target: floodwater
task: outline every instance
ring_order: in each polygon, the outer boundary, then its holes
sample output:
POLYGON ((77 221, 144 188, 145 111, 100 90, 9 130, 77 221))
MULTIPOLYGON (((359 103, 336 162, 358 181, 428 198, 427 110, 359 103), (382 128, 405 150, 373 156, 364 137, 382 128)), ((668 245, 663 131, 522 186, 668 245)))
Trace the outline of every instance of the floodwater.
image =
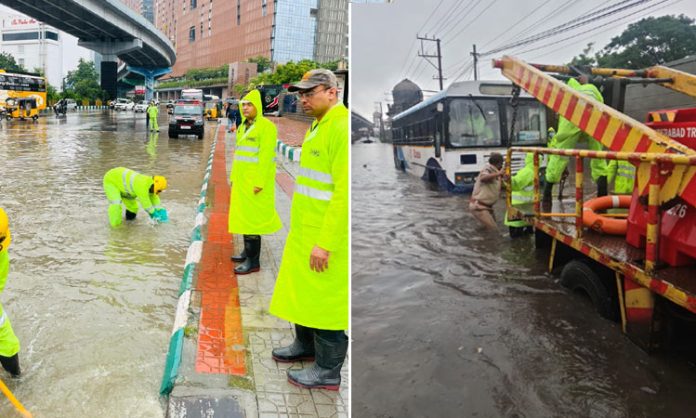
MULTIPOLYGON (((468 212, 468 198, 432 190, 424 181, 394 170, 390 144, 365 144, 352 147, 352 393, 354 417, 693 417, 695 405, 696 368, 692 363, 669 356, 648 356, 621 334, 620 325, 600 318, 587 301, 562 289, 556 278, 546 273, 546 255, 534 250, 533 239, 510 240, 502 226, 498 233, 483 231, 468 212)), ((498 220, 502 219, 503 201, 499 202, 498 220)))
MULTIPOLYGON (((214 126, 209 124, 203 142, 191 137, 167 139, 166 114, 163 107, 160 116, 161 133, 149 136, 145 131, 145 116, 129 112, 93 111, 89 113, 69 113, 67 118, 44 117, 38 123, 3 120, 0 126, 0 204, 9 214, 13 236, 10 271, 6 288, 0 297, 21 343, 20 360, 23 372, 21 379, 12 379, 2 370, 0 375, 21 402, 37 417, 163 417, 164 409, 158 396, 185 258, 214 126), (159 174, 167 176, 169 187, 162 195, 162 204, 169 211, 170 223, 153 226, 142 209, 135 220, 115 229, 109 228, 106 199, 101 181, 107 169, 123 165, 145 174, 159 174)), ((4 397, 0 397, 0 417, 17 416, 4 397)))

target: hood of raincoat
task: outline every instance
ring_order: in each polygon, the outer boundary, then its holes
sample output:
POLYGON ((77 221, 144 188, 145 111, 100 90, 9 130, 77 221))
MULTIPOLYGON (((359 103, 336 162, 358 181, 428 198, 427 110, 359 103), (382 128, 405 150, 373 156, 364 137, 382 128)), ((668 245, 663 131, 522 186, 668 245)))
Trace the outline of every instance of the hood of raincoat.
MULTIPOLYGON (((240 102, 240 106, 243 101, 250 101, 255 108, 257 112, 256 120, 263 117, 263 109, 261 101, 261 96, 259 90, 254 89, 247 94, 243 98, 240 102)), ((242 117, 242 124, 246 119, 243 114, 241 107, 240 108, 240 113, 242 117)))

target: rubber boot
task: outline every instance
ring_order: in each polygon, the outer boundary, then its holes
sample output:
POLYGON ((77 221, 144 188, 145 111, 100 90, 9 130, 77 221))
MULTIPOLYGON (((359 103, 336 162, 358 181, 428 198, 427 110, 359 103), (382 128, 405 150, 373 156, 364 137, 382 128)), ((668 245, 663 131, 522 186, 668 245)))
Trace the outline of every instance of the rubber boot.
POLYGON ((8 372, 14 377, 19 377, 21 373, 19 362, 18 353, 17 353, 11 357, 0 356, 0 363, 4 369, 8 372))
POLYGON ((348 348, 348 341, 347 337, 338 342, 334 342, 323 339, 316 332, 314 336, 316 355, 316 361, 310 366, 303 369, 292 369, 287 372, 289 382, 294 385, 309 389, 324 389, 336 391, 340 389, 341 377, 340 373, 348 348))
POLYGON ((602 176, 597 179, 597 195, 598 197, 605 196, 608 194, 608 185, 607 176, 602 176))
POLYGON ((246 254, 247 256, 244 262, 238 266, 234 270, 236 274, 241 275, 252 273, 260 270, 260 263, 259 263, 261 243, 261 237, 259 236, 250 235, 248 238, 248 247, 246 247, 246 254))
POLYGON ((298 324, 295 324, 296 335, 294 341, 289 346, 278 348, 274 348, 272 351, 272 358, 278 362, 312 361, 315 359, 314 332, 312 328, 305 327, 298 324))
POLYGON ((131 212, 128 210, 126 210, 125 215, 125 219, 130 221, 136 219, 137 213, 133 212, 131 212))
POLYGON ((240 254, 236 256, 232 256, 231 259, 233 262, 238 263, 244 262, 247 258, 247 254, 248 240, 245 234, 243 237, 244 248, 240 254))

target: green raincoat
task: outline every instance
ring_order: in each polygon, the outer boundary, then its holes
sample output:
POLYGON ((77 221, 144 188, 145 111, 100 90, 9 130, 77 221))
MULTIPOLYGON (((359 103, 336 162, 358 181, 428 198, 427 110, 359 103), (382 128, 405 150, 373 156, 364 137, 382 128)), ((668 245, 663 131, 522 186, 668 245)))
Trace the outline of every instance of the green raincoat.
POLYGON ((349 177, 348 170, 348 112, 344 104, 336 104, 319 122, 315 121, 306 134, 302 147, 299 172, 292 201, 290 230, 286 243, 270 307, 272 314, 296 324, 324 330, 344 330, 348 328, 348 279, 349 257, 348 233, 349 177), (315 245, 329 251, 328 268, 320 273, 310 270, 310 254, 315 245))
MULTIPOLYGON (((549 148, 564 149, 571 149, 575 148, 578 141, 583 138, 587 140, 589 150, 599 151, 603 150, 602 144, 597 141, 565 118, 561 116, 559 119, 559 126, 558 131, 553 139, 553 145, 549 144, 549 148)), ((568 163, 568 158, 563 156, 554 155, 550 155, 546 170, 546 180, 551 183, 558 183, 568 163)), ((603 103, 603 98, 597 87, 589 83, 583 85, 572 78, 567 81, 568 86, 589 96, 602 103, 603 103)), ((594 181, 603 176, 608 176, 606 159, 592 159, 590 164, 591 168, 591 174, 594 181)))
POLYGON ((144 175, 123 167, 118 167, 108 171, 105 175, 103 181, 103 185, 105 193, 110 204, 108 209, 110 224, 115 227, 121 224, 122 220, 122 212, 121 203, 123 203, 127 210, 134 213, 138 212, 138 202, 145 211, 150 215, 157 209, 159 209, 160 199, 155 193, 150 193, 150 188, 154 183, 153 177, 144 175))
POLYGON ((251 125, 247 128, 244 117, 236 135, 236 144, 230 179, 231 187, 228 227, 230 233, 253 235, 271 234, 282 228, 282 224, 275 208, 275 177, 276 173, 275 152, 277 137, 277 130, 275 125, 263 116, 260 92, 254 89, 243 98, 253 104, 257 111, 257 116, 251 125), (260 192, 254 194, 254 187, 262 188, 260 192))

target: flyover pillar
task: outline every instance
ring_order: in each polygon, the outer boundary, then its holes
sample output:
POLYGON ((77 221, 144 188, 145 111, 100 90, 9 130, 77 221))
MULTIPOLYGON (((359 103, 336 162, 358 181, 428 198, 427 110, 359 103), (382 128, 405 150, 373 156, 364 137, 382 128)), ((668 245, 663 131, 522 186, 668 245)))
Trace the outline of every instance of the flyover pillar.
POLYGON ((108 100, 113 100, 117 98, 117 74, 118 66, 117 62, 113 61, 101 61, 101 88, 107 92, 108 96, 108 100))
POLYGON ((127 68, 129 71, 143 76, 145 80, 145 85, 146 91, 145 96, 145 100, 148 101, 152 99, 154 90, 154 83, 155 79, 172 71, 171 67, 159 68, 154 68, 134 67, 128 66, 127 68))
POLYGON ((117 95, 117 77, 118 55, 126 54, 135 50, 142 49, 143 43, 141 39, 136 38, 128 41, 115 41, 111 40, 95 41, 85 41, 79 40, 77 45, 96 51, 102 55, 101 74, 101 88, 109 93, 109 99, 115 99, 117 95))

